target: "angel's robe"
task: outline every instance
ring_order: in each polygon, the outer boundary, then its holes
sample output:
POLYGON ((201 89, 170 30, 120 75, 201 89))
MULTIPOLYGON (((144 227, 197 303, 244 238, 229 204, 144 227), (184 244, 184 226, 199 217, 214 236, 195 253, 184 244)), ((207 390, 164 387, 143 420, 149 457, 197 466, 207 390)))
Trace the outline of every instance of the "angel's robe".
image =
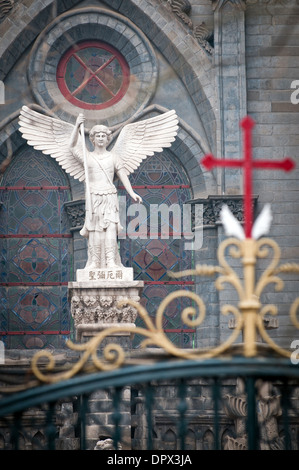
POLYGON ((113 183, 113 179, 116 172, 120 169, 112 152, 107 152, 107 155, 102 158, 100 158, 92 152, 87 151, 87 161, 89 181, 89 186, 91 201, 91 207, 92 217, 86 220, 83 228, 80 233, 84 236, 88 238, 88 232, 93 231, 105 231, 111 222, 117 224, 120 230, 119 206, 116 187, 113 183))

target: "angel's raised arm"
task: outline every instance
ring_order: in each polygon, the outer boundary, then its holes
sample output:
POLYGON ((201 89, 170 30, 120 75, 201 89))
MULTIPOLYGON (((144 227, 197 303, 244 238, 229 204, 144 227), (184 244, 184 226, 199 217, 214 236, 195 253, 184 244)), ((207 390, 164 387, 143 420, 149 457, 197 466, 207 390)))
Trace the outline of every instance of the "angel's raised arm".
POLYGON ((75 178, 81 181, 85 179, 83 160, 83 153, 82 146, 78 142, 78 128, 75 126, 59 119, 50 117, 35 111, 23 105, 19 119, 20 131, 24 139, 26 139, 29 145, 45 154, 49 155, 57 161, 61 165, 64 170, 75 178))
POLYGON ((80 163, 84 165, 84 157, 83 159, 84 152, 83 145, 85 145, 85 141, 80 134, 80 128, 81 124, 84 124, 85 120, 84 114, 80 113, 77 118, 73 131, 70 137, 69 143, 69 147, 70 151, 73 155, 80 163))
POLYGON ((74 154, 75 157, 82 161, 82 139, 81 142, 78 142, 79 138, 80 131, 79 131, 81 124, 84 124, 85 120, 84 114, 80 113, 77 118, 73 131, 70 138, 69 145, 71 150, 74 154))

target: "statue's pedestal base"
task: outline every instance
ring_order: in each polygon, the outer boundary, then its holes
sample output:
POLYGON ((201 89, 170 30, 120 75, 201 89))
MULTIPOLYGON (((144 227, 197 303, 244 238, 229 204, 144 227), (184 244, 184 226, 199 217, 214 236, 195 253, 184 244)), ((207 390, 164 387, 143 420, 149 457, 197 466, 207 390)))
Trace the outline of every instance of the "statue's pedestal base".
POLYGON ((133 281, 133 268, 115 268, 111 269, 95 269, 91 270, 87 269, 77 271, 77 281, 68 283, 69 300, 77 334, 77 340, 94 334, 98 331, 102 331, 110 325, 117 326, 121 324, 134 324, 137 316, 137 312, 135 308, 130 305, 125 303, 126 300, 131 300, 139 302, 142 289, 145 284, 141 281, 133 281))
POLYGON ((122 331, 124 327, 129 327, 133 329, 137 326, 133 323, 97 323, 95 324, 82 324, 78 325, 77 330, 77 341, 81 343, 89 341, 93 337, 98 334, 106 330, 111 327, 119 329, 119 332, 115 332, 111 335, 106 337, 101 344, 101 350, 108 344, 112 342, 116 342, 120 344, 124 350, 130 350, 134 336, 133 332, 122 331))

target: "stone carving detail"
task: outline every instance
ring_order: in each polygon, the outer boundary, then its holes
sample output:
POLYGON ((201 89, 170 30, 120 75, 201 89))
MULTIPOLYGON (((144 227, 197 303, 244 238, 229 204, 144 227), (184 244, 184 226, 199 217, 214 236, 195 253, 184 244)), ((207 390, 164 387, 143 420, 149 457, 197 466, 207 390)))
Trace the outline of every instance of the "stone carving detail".
POLYGON ((186 24, 191 28, 193 27, 193 23, 191 19, 190 20, 189 15, 191 11, 191 5, 189 1, 190 0, 167 0, 173 12, 174 11, 175 12, 177 16, 181 18, 185 24, 186 24))
MULTIPOLYGON (((94 450, 115 450, 113 439, 109 438, 104 438, 106 439, 102 439, 97 442, 95 448, 94 446, 94 450)), ((122 450, 122 445, 120 444, 118 444, 118 450, 122 450)))
MULTIPOLYGON (((236 438, 230 437, 232 436, 227 436, 226 441, 224 445, 225 450, 247 450, 247 445, 246 422, 245 418, 247 414, 247 408, 246 395, 243 393, 234 396, 228 395, 225 396, 226 400, 225 405, 226 410, 229 417, 234 419, 235 423, 235 428, 236 438)), ((238 390, 238 384, 237 387, 238 390)))
MULTIPOLYGON (((243 200, 241 195, 239 198, 229 199, 209 199, 203 202, 203 213, 204 225, 214 225, 220 222, 220 212, 222 207, 224 203, 227 205, 238 221, 243 222, 243 200)), ((73 201, 65 204, 65 208, 70 222, 71 230, 80 230, 84 224, 85 214, 85 204, 84 200, 79 200, 77 201, 73 201)), ((194 200, 194 205, 196 202, 194 200)), ((194 210, 193 213, 194 216, 194 210)))
POLYGON ((6 15, 13 9, 14 5, 14 0, 2 0, 0 6, 0 20, 5 18, 6 15))
POLYGON ((203 46, 211 55, 213 51, 213 48, 210 42, 212 42, 213 38, 213 33, 212 31, 208 29, 205 22, 203 22, 199 25, 194 27, 193 32, 194 37, 198 40, 199 44, 203 46))
POLYGON ((209 54, 213 54, 213 47, 211 44, 213 40, 213 32, 209 30, 204 22, 199 25, 195 26, 189 15, 190 15, 191 11, 191 5, 189 0, 166 0, 166 5, 189 27, 192 32, 193 36, 198 42, 209 54))
MULTIPOLYGON (((236 196, 232 197, 228 196, 210 196, 206 199, 198 199, 191 201, 192 209, 192 227, 196 226, 195 225, 195 212, 194 208, 196 204, 203 204, 203 226, 212 226, 220 224, 220 213, 222 208, 224 204, 228 206, 230 210, 239 222, 243 222, 243 196, 236 196)), ((255 204, 256 200, 252 203, 255 204)))
MULTIPOLYGON (((71 311, 74 321, 76 327, 81 324, 112 323, 134 323, 138 313, 134 307, 125 304, 121 307, 117 306, 119 302, 127 299, 125 297, 118 295, 96 295, 92 294, 90 295, 80 295, 82 296, 74 295, 71 299, 71 311)), ((140 299, 137 295, 133 300, 138 302, 140 299)))
MULTIPOLYGON (((277 419, 282 414, 280 403, 280 396, 273 394, 272 385, 268 382, 258 382, 257 385, 258 390, 257 405, 259 411, 258 415, 258 420, 260 439, 260 450, 283 450, 283 442, 279 435, 277 419)), ((227 415, 235 420, 236 438, 228 436, 225 445, 225 450, 247 450, 247 436, 246 427, 247 405, 247 398, 244 392, 244 384, 238 378, 237 387, 237 391, 236 395, 226 395, 226 400, 225 404, 227 415)))
MULTIPOLYGON (((229 208, 238 221, 242 222, 243 220, 243 198, 239 198, 241 199, 230 199, 225 202, 225 203, 229 208)), ((212 202, 213 214, 214 218, 212 223, 216 223, 219 222, 220 218, 220 213, 223 206, 224 202, 223 200, 217 200, 213 199, 212 202)), ((207 224, 211 223, 211 218, 207 224)), ((208 214, 211 216, 211 213, 208 214)))
MULTIPOLYGON (((200 203, 203 204, 203 222, 206 227, 220 223, 220 211, 224 204, 226 204, 238 221, 243 222, 243 196, 239 196, 233 198, 211 197, 205 200, 196 200, 192 201, 193 208, 196 203, 200 203)), ((65 204, 66 209, 70 222, 72 230, 79 230, 84 223, 85 211, 85 202, 82 200, 78 201, 74 201, 65 204)), ((193 211, 193 227, 194 225, 194 209, 193 211)))
POLYGON ((65 208, 70 224, 71 230, 81 230, 84 224, 85 216, 85 201, 83 200, 79 200, 77 201, 73 201, 66 203, 65 204, 65 208))

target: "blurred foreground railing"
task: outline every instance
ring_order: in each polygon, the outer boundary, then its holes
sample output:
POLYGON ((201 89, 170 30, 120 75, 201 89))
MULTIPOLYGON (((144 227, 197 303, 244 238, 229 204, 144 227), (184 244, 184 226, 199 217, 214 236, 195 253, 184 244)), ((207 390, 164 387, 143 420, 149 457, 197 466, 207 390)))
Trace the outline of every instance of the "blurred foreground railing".
POLYGON ((235 357, 231 359, 210 359, 203 361, 164 361, 153 364, 128 366, 117 370, 81 375, 54 384, 37 386, 2 398, 0 402, 0 449, 75 449, 98 449, 107 448, 123 450, 175 450, 228 449, 276 449, 297 450, 299 446, 299 368, 286 359, 276 358, 251 358, 235 357))

